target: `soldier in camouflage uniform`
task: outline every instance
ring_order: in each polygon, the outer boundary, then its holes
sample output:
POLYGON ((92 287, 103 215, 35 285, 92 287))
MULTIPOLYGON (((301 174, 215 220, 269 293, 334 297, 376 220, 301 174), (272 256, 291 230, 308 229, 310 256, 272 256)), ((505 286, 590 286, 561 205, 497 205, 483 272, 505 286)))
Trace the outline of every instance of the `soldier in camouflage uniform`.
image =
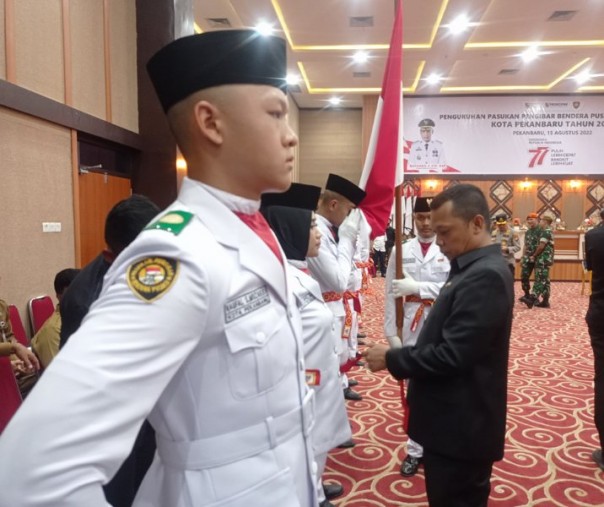
POLYGON ((498 214, 495 218, 495 224, 496 228, 491 233, 493 243, 500 244, 503 257, 507 261, 513 277, 515 273, 515 253, 520 251, 521 247, 518 235, 507 225, 507 216, 504 214, 498 214))
POLYGON ((535 254, 539 245, 540 239, 542 235, 542 231, 538 221, 538 215, 535 213, 530 213, 527 218, 528 229, 525 234, 523 254, 521 260, 521 283, 524 294, 519 300, 524 303, 531 309, 536 301, 531 297, 530 276, 535 267, 535 254))
POLYGON ((535 307, 550 308, 549 297, 550 299, 550 271, 554 258, 554 243, 553 232, 551 226, 553 219, 549 216, 541 216, 540 226, 542 233, 539 241, 539 245, 535 253, 535 282, 533 286, 533 292, 530 297, 534 302, 535 307), (539 302, 539 296, 543 298, 539 302))

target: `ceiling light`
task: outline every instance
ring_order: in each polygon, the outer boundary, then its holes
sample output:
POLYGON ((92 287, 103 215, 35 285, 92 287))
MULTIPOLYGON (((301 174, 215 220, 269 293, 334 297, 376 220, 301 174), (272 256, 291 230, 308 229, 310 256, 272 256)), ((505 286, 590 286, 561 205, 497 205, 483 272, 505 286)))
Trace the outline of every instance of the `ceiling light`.
POLYGON ((535 59, 540 55, 539 48, 537 45, 534 45, 529 47, 524 51, 520 54, 520 55, 524 62, 528 63, 529 62, 535 59))
POLYGON ((426 79, 427 83, 430 85, 434 85, 440 82, 441 78, 442 79, 440 75, 435 73, 431 73, 426 79))
POLYGON ((341 104, 341 98, 339 97, 331 97, 329 100, 330 105, 337 106, 341 104))
POLYGON ((300 80, 300 76, 296 74, 288 74, 286 77, 286 83, 289 85, 295 85, 299 84, 300 80))
POLYGON ((262 21, 258 23, 254 29, 260 34, 264 36, 268 36, 272 34, 273 32, 273 28, 272 24, 269 23, 264 21, 262 21))
POLYGON ((450 32, 454 34, 458 34, 466 30, 470 26, 470 22, 466 15, 460 15, 453 20, 448 26, 450 32))
POLYGON ((367 62, 369 57, 368 53, 364 51, 357 51, 353 56, 353 61, 358 64, 362 64, 367 62))
POLYGON ((585 70, 583 71, 577 75, 576 75, 574 79, 576 80, 577 84, 581 85, 585 83, 591 79, 591 75, 589 71, 590 70, 585 70))

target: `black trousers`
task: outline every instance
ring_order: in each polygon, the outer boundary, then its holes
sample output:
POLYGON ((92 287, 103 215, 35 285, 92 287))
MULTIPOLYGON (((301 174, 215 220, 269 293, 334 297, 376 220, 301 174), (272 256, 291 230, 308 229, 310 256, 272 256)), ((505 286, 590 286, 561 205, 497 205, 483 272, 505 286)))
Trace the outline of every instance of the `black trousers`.
POLYGON ((493 465, 493 461, 463 461, 432 453, 424 448, 424 458, 425 480, 428 499, 430 507, 487 507, 490 490, 490 479, 493 465))
POLYGON ((385 276, 387 266, 386 265, 386 252, 378 251, 373 251, 373 258, 376 269, 376 275, 378 271, 382 276, 385 276))
POLYGON ((588 326, 592 350, 593 350, 595 375, 594 378, 594 421, 599 436, 601 448, 604 450, 604 330, 598 329, 588 326))

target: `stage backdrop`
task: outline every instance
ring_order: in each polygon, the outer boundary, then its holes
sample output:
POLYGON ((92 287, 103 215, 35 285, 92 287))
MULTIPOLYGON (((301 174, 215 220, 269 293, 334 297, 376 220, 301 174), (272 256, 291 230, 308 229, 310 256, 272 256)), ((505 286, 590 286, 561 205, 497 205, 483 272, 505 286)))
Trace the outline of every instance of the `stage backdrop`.
POLYGON ((445 173, 475 175, 519 175, 536 178, 541 175, 572 174, 592 175, 604 174, 603 146, 604 140, 604 96, 567 96, 445 97, 414 98, 409 96, 404 98, 405 172, 418 174, 445 173), (421 137, 419 122, 424 126, 434 124, 431 140, 421 137))

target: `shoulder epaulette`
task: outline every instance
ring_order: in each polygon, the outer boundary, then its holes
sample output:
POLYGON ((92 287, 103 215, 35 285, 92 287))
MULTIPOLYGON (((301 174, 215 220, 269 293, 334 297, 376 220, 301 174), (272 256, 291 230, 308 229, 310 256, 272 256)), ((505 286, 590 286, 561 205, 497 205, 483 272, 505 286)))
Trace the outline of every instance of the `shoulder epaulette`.
POLYGON ((149 230, 164 230, 178 236, 191 220, 194 215, 190 212, 178 210, 171 210, 149 225, 144 229, 149 230))

